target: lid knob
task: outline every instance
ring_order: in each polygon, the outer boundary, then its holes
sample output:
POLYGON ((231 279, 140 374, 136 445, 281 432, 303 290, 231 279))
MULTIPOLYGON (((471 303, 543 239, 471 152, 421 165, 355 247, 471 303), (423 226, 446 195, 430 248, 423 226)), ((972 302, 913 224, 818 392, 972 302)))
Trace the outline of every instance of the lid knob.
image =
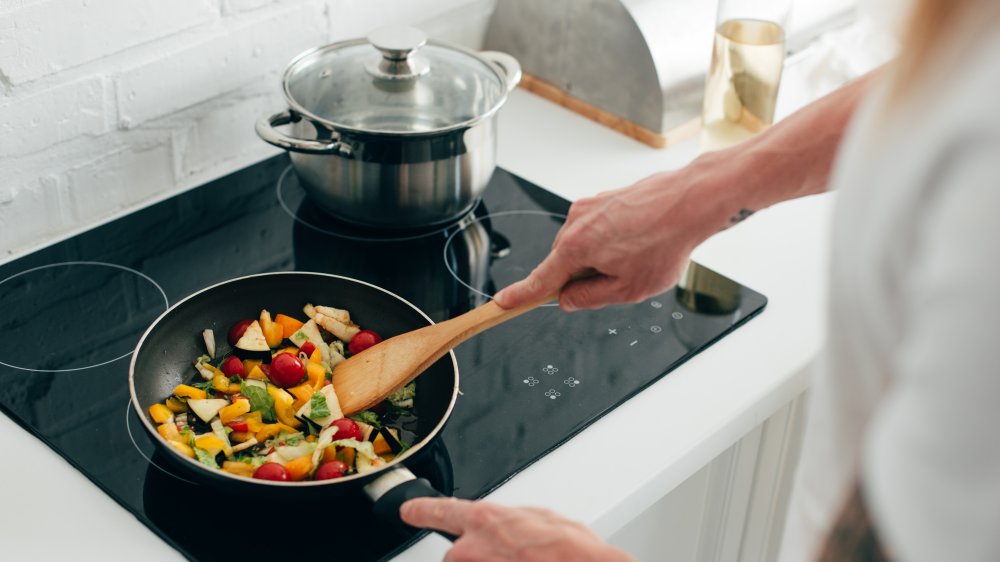
POLYGON ((415 55, 416 51, 427 43, 427 37, 425 33, 416 28, 404 26, 389 26, 374 30, 368 34, 367 39, 382 54, 382 58, 377 65, 368 65, 368 72, 379 78, 394 80, 403 80, 415 78, 425 73, 430 69, 426 61, 415 55))

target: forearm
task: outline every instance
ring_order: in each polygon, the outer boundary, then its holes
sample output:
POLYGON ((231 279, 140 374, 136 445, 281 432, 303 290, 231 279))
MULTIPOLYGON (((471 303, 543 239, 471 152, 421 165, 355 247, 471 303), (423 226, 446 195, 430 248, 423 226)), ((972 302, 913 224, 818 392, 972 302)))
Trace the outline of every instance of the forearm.
POLYGON ((860 100, 882 70, 875 70, 794 113, 754 138, 728 149, 703 154, 690 165, 691 172, 717 176, 722 172, 730 178, 728 182, 712 181, 699 183, 704 187, 697 199, 709 202, 704 222, 711 232, 723 229, 757 211, 779 202, 826 191, 830 174, 844 131, 860 100))

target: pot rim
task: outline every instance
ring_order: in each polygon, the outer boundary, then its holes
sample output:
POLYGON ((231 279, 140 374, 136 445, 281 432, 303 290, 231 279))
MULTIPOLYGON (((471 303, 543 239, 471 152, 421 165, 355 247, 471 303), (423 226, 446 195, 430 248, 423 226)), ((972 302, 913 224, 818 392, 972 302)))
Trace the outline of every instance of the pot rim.
MULTIPOLYGON (((295 57, 288 63, 282 77, 282 91, 291 111, 336 132, 402 138, 435 136, 460 129, 471 128, 494 115, 506 102, 509 95, 510 87, 504 87, 503 92, 489 109, 477 116, 467 120, 430 130, 409 132, 359 128, 346 125, 318 116, 304 107, 294 99, 289 90, 289 79, 295 70, 324 53, 362 44, 370 44, 367 38, 356 38, 336 42, 306 50, 295 57)), ((508 80, 504 73, 498 68, 498 64, 482 56, 473 50, 451 43, 429 38, 428 44, 455 50, 472 57, 486 64, 503 85, 507 84, 508 80)))
POLYGON ((245 478, 225 471, 212 469, 184 455, 168 444, 145 415, 145 407, 140 404, 136 393, 134 376, 137 357, 142 345, 159 323, 176 309, 201 294, 218 287, 253 278, 291 275, 322 276, 357 283, 388 294, 414 310, 431 325, 436 324, 427 314, 414 304, 394 293, 376 285, 350 277, 319 272, 291 271, 280 271, 255 274, 229 279, 198 290, 177 302, 158 316, 142 335, 130 359, 128 381, 130 395, 133 408, 151 438, 174 459, 194 468, 195 472, 229 479, 238 484, 279 488, 306 489, 369 480, 405 464, 405 460, 415 455, 438 436, 450 417, 456 403, 459 389, 459 370, 456 356, 452 350, 448 353, 455 376, 450 402, 443 416, 428 434, 402 454, 380 467, 365 473, 359 473, 330 480, 287 482, 245 478))

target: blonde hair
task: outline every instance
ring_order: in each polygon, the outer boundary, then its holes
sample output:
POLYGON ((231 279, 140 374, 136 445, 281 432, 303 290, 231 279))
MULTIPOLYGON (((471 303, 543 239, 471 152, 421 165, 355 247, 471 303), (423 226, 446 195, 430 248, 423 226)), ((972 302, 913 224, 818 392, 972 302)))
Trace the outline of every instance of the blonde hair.
POLYGON ((897 61, 895 89, 897 96, 904 95, 907 90, 914 85, 932 59, 950 39, 960 20, 969 16, 977 7, 984 12, 983 17, 990 17, 988 8, 995 0, 914 0, 908 26, 903 37, 903 48, 897 61))

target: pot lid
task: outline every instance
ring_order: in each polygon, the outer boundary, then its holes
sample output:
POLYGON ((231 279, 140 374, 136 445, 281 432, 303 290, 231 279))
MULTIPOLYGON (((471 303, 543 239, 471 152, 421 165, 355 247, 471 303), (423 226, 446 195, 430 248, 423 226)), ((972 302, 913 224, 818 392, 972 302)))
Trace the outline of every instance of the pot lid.
POLYGON ((496 110, 520 78, 520 69, 510 56, 499 53, 474 53, 459 47, 431 40, 420 30, 407 27, 389 27, 372 31, 367 38, 339 42, 304 53, 292 62, 286 71, 284 82, 286 97, 293 110, 333 128, 378 133, 428 133, 455 128, 478 120, 496 110))

